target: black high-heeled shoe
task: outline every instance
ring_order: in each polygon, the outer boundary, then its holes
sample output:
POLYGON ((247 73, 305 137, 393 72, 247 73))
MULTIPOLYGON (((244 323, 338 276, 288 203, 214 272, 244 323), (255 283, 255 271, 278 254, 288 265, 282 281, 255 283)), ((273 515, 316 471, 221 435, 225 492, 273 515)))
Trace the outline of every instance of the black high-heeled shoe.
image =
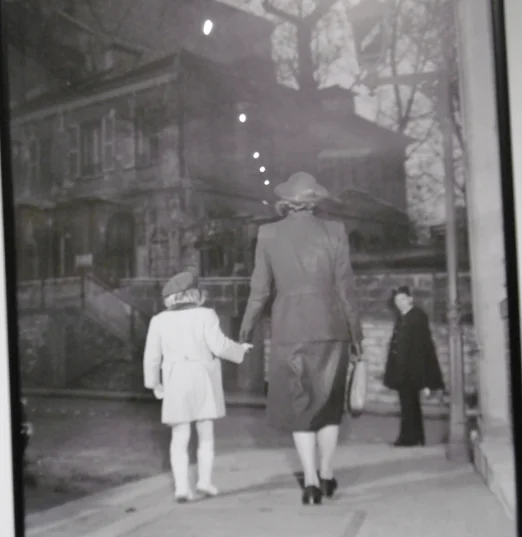
POLYGON ((316 486, 306 486, 303 492, 302 501, 303 505, 318 505, 322 503, 322 492, 320 488, 316 486))
POLYGON ((320 477, 320 487, 323 495, 328 498, 332 498, 334 494, 338 487, 337 479, 333 478, 329 479, 324 479, 320 477))

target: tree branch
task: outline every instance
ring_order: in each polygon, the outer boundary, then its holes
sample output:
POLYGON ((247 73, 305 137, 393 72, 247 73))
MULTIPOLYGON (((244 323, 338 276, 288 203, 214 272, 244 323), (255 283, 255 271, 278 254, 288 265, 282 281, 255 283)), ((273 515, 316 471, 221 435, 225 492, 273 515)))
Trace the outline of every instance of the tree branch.
POLYGON ((273 15, 282 20, 297 25, 301 23, 302 19, 292 14, 282 10, 273 5, 269 0, 264 0, 262 4, 263 8, 266 13, 273 15))
POLYGON ((337 0, 318 0, 315 9, 308 15, 304 19, 309 25, 313 26, 330 10, 337 0))
MULTIPOLYGON (((400 4, 396 8, 396 12, 393 20, 392 27, 391 35, 390 52, 390 65, 393 78, 398 74, 396 57, 397 53, 397 48, 398 34, 397 30, 398 24, 398 15, 400 4)), ((395 84, 393 87, 395 98, 397 114, 397 118, 399 121, 402 116, 402 103, 399 86, 395 84)))

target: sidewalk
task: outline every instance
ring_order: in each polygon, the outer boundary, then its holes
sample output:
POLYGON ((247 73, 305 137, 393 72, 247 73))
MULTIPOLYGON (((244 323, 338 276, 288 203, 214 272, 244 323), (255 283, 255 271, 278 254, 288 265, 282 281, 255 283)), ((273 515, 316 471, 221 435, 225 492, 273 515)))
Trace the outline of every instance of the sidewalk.
MULTIPOLYGON (((29 398, 28 413, 35 427, 35 433, 27 452, 27 468, 30 478, 26 487, 26 511, 30 513, 60 505, 67 501, 163 473, 169 469, 168 452, 171 431, 159 421, 160 407, 158 403, 67 398, 29 398)), ((216 452, 221 457, 228 454, 250 450, 284 449, 293 447, 290 435, 282 435, 268 426, 264 409, 230 407, 225 418, 216 425, 216 452)), ((400 421, 395 417, 364 414, 358 419, 344 419, 340 435, 341 445, 368 444, 386 444, 396 439, 400 421)), ((447 425, 444 420, 425 419, 427 445, 440 444, 445 435, 447 425)), ((195 440, 191 445, 191 454, 195 458, 195 440)))
POLYGON ((214 480, 223 493, 217 498, 179 506, 173 502, 170 476, 166 474, 115 489, 30 516, 27 520, 27 537, 144 537, 152 535, 231 537, 241 536, 358 537, 418 537, 463 537, 470 535, 481 537, 514 537, 516 533, 514 525, 495 498, 469 465, 456 465, 447 461, 442 446, 397 450, 385 444, 344 445, 339 451, 337 463, 340 488, 334 499, 319 507, 304 507, 300 505, 300 492, 292 473, 297 466, 293 449, 253 449, 217 456, 214 480))

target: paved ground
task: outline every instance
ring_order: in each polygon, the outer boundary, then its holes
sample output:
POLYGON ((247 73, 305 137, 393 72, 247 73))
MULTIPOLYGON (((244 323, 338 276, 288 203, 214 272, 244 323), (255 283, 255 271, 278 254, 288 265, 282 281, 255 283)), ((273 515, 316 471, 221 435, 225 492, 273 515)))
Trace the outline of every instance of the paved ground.
POLYGON ((117 537, 182 536, 239 537, 245 535, 283 537, 405 537, 467 537, 512 537, 516 535, 514 524, 494 497, 469 465, 457 465, 447 462, 440 446, 398 450, 384 444, 354 442, 343 446, 337 457, 337 476, 340 482, 339 495, 321 507, 302 507, 299 502, 300 492, 292 475, 296 463, 293 451, 284 448, 250 449, 218 455, 215 477, 223 492, 219 497, 182 506, 173 503, 170 476, 161 475, 30 516, 27 521, 27 537, 69 537, 76 534, 85 537, 117 537))
MULTIPOLYGON (((99 492, 118 485, 161 474, 169 469, 168 456, 169 430, 159 423, 159 407, 158 403, 53 398, 28 398, 28 413, 35 426, 35 433, 28 450, 28 476, 26 490, 26 512, 33 513, 87 495, 99 492)), ((265 425, 263 410, 239 408, 230 408, 227 417, 219 422, 216 428, 217 452, 221 455, 239 452, 291 447, 290 438, 279 435, 265 425)), ((395 439, 398 426, 397 417, 364 416, 358 419, 347 420, 342 432, 342 443, 346 445, 360 444, 369 445, 385 444, 395 439)), ((428 444, 438 444, 444 434, 445 422, 436 420, 426 420, 428 444)))

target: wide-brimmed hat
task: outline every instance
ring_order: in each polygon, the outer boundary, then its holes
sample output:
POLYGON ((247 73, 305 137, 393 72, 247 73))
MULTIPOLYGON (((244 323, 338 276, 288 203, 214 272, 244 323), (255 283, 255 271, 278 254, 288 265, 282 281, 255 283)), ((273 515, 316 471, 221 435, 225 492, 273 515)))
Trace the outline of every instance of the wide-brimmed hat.
POLYGON ((189 289, 195 288, 197 285, 197 279, 195 275, 190 272, 182 272, 172 277, 165 285, 162 290, 162 296, 164 299, 171 295, 186 291, 189 289))
POLYGON ((315 177, 305 172, 297 172, 290 177, 287 181, 280 184, 274 189, 275 194, 284 200, 297 203, 302 203, 317 202, 326 198, 329 196, 327 189, 318 183, 315 177))

